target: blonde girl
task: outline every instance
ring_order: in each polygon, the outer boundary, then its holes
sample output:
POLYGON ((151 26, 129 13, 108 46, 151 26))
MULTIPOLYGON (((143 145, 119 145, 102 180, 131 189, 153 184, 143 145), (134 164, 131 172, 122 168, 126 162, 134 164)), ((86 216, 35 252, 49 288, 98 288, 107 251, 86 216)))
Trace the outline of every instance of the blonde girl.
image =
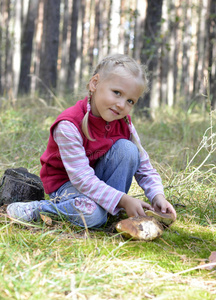
POLYGON ((99 227, 106 223, 108 213, 115 215, 123 208, 129 216, 145 216, 145 209, 150 209, 164 213, 172 213, 176 216, 174 208, 165 198, 160 176, 150 163, 148 154, 142 147, 137 133, 131 121, 129 113, 138 100, 148 88, 148 84, 146 76, 145 69, 128 56, 118 54, 105 57, 97 66, 88 84, 89 95, 61 113, 51 127, 47 148, 41 157, 41 170, 40 175, 46 193, 50 195, 50 200, 44 200, 28 202, 21 202, 10 204, 7 208, 8 215, 12 218, 28 222, 40 220, 40 212, 55 214, 65 217, 73 223, 80 226, 99 227), (151 205, 139 199, 131 197, 128 193, 133 177, 144 191, 151 205))

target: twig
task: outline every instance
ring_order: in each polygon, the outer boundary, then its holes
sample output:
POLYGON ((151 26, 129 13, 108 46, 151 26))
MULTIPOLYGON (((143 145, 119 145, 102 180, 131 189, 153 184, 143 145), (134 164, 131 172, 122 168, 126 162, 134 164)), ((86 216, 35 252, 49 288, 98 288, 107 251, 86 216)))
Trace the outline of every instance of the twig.
POLYGON ((212 262, 214 263, 203 264, 205 265, 200 265, 196 267, 185 270, 175 273, 167 275, 161 278, 157 278, 160 280, 169 279, 167 278, 172 277, 187 273, 195 270, 202 269, 209 267, 213 267, 216 266, 216 262, 212 262))

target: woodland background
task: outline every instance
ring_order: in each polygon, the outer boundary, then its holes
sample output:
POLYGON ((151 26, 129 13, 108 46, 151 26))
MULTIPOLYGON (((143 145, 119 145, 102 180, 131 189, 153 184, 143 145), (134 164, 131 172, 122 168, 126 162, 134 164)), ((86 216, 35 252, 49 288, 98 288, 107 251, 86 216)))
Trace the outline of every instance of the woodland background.
POLYGON ((203 108, 207 107, 202 97, 209 92, 212 108, 216 109, 216 0, 103 0, 0 0, 0 87, 1 103, 10 99, 15 100, 17 96, 36 92, 52 105, 53 95, 59 95, 63 96, 85 90, 85 85, 95 64, 103 57, 109 54, 118 52, 131 55, 139 62, 147 66, 151 84, 149 93, 139 101, 136 111, 141 112, 146 108, 154 109, 163 105, 173 106, 182 102, 187 110, 199 103, 203 103, 203 108))

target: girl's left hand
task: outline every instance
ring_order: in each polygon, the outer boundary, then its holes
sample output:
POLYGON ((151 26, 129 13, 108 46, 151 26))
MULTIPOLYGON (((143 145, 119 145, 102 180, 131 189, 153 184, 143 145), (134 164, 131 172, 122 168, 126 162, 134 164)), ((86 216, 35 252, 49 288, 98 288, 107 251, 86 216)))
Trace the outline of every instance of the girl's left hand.
POLYGON ((167 213, 172 213, 174 216, 176 220, 176 216, 177 218, 176 212, 174 208, 165 198, 162 194, 159 194, 155 196, 152 202, 152 206, 156 212, 167 213))

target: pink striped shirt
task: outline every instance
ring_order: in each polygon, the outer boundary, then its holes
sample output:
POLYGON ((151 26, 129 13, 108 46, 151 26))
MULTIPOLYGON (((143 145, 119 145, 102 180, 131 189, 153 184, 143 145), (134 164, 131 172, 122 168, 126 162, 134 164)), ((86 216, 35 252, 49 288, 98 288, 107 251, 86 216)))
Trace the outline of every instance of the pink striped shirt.
MULTIPOLYGON (((83 146, 83 139, 76 126, 69 121, 61 121, 55 128, 53 133, 54 139, 58 146, 62 161, 73 186, 86 196, 93 200, 111 214, 115 215, 120 210, 117 206, 124 193, 113 188, 102 181, 96 176, 94 170, 90 165, 83 146)), ((135 175, 135 178, 140 187, 144 190, 146 197, 149 199, 150 203, 157 194, 164 194, 163 187, 160 176, 151 164, 147 153, 143 148, 143 152, 140 156, 140 166, 135 175)), ((140 143, 140 140, 134 126, 132 125, 132 132, 140 143)))

